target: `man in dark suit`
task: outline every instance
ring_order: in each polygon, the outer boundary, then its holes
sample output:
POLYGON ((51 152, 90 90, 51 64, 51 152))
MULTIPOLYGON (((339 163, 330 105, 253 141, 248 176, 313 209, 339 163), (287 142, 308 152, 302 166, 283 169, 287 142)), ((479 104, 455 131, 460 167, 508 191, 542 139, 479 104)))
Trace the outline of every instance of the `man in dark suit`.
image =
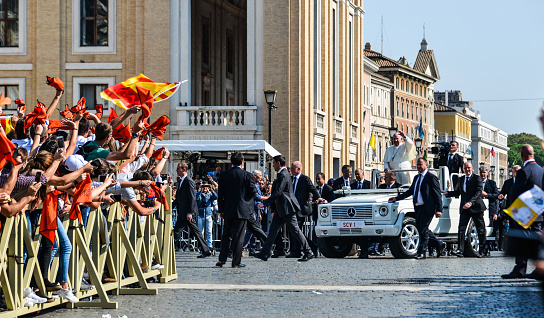
POLYGON ((506 232, 506 224, 509 218, 502 210, 509 207, 513 201, 509 193, 513 186, 515 182, 517 173, 522 167, 518 165, 512 166, 512 178, 508 179, 504 182, 499 195, 498 198, 500 201, 500 209, 497 220, 493 222, 493 230, 498 250, 502 252, 504 244, 504 239, 506 232))
POLYGON ((464 160, 462 156, 457 153, 458 147, 458 143, 455 141, 451 141, 450 144, 449 152, 446 157, 441 157, 438 162, 438 166, 435 166, 436 169, 439 166, 447 166, 450 174, 453 173, 459 173, 463 166, 464 160))
POLYGON ((355 170, 355 174, 356 180, 350 184, 351 189, 370 189, 371 183, 370 185, 370 181, 364 179, 364 172, 362 169, 358 168, 355 170))
MULTIPOLYGON (((488 199, 488 207, 490 223, 492 224, 498 220, 499 209, 499 199, 498 201, 499 191, 495 181, 488 178, 488 172, 486 167, 480 167, 480 176, 482 179, 483 186, 482 187, 482 197, 488 199)), ((490 242, 491 244, 485 246, 490 250, 494 250, 494 244, 498 242, 490 242)))
MULTIPOLYGON (((301 209, 297 213, 297 218, 298 226, 303 234, 303 226, 307 216, 312 216, 312 200, 318 204, 324 201, 320 196, 315 186, 309 177, 301 173, 302 169, 302 164, 300 161, 296 161, 291 164, 290 173, 292 177, 293 191, 301 209)), ((289 258, 299 258, 301 255, 300 246, 291 232, 290 234, 290 255, 286 256, 289 258)), ((306 239, 311 248, 314 255, 317 253, 317 247, 310 238, 306 237, 306 239)))
POLYGON ((211 255, 211 251, 196 224, 198 212, 196 201, 196 187, 195 183, 188 175, 188 165, 182 162, 177 165, 177 175, 181 178, 178 187, 173 205, 177 207, 177 219, 174 231, 174 238, 176 243, 181 237, 182 230, 186 227, 190 228, 189 234, 196 239, 201 249, 201 254, 197 258, 205 258, 211 255))
POLYGON ((217 266, 221 267, 226 263, 231 241, 232 238, 232 250, 233 254, 232 261, 232 267, 237 268, 246 267, 241 263, 243 240, 247 222, 253 210, 253 198, 256 192, 255 186, 252 174, 242 169, 243 159, 243 155, 239 152, 234 152, 231 157, 232 168, 226 171, 221 173, 219 180, 218 197, 218 206, 220 214, 224 219, 224 226, 221 241, 221 250, 217 266))
POLYGON ((442 214, 442 196, 440 190, 440 186, 438 178, 433 174, 427 172, 427 160, 424 158, 418 158, 416 166, 418 174, 407 191, 395 197, 390 198, 388 202, 394 202, 405 199, 411 196, 413 197, 413 201, 416 219, 416 227, 420 236, 420 240, 416 259, 426 259, 427 246, 429 245, 437 249, 437 258, 442 255, 444 248, 444 243, 436 238, 434 234, 429 228, 433 216, 439 218, 442 214))
POLYGON ((261 217, 263 210, 258 208, 258 204, 268 197, 262 195, 259 182, 262 180, 262 172, 258 170, 254 170, 252 173, 255 186, 255 194, 253 198, 253 202, 254 212, 250 216, 247 223, 247 229, 246 234, 244 240, 244 248, 250 241, 253 236, 261 241, 263 245, 267 237, 266 233, 261 229, 260 223, 261 217))
MULTIPOLYGON (((329 202, 333 201, 335 197, 334 195, 333 188, 329 185, 325 183, 326 181, 324 173, 320 172, 316 174, 316 182, 317 186, 316 189, 319 193, 320 197, 329 202)), ((315 222, 317 219, 317 213, 314 218, 315 222)))
POLYGON ((458 231, 458 250, 452 253, 459 257, 463 257, 466 238, 466 230, 471 217, 475 225, 478 233, 479 245, 479 252, 478 257, 482 257, 485 253, 486 235, 484 216, 484 212, 486 208, 482 198, 482 180, 480 176, 473 173, 473 168, 471 162, 466 162, 463 166, 465 175, 461 177, 454 191, 445 191, 446 197, 456 197, 461 196, 460 205, 460 217, 458 231))
POLYGON ((315 257, 314 256, 306 239, 302 234, 298 226, 296 216, 296 212, 300 211, 300 206, 293 192, 292 181, 285 166, 285 157, 278 155, 273 158, 273 166, 275 171, 277 171, 277 176, 272 185, 272 192, 269 198, 263 201, 258 207, 271 206, 274 213, 268 236, 260 253, 255 254, 255 257, 265 261, 270 257, 272 246, 281 227, 286 224, 287 228, 301 245, 304 252, 304 254, 298 261, 307 261, 315 257))
POLYGON ((385 174, 385 182, 378 187, 380 189, 387 189, 398 188, 402 185, 400 183, 396 182, 396 173, 393 171, 387 171, 385 174))
POLYGON ((352 167, 348 165, 344 165, 341 170, 342 172, 342 176, 334 181, 333 186, 332 185, 333 190, 340 190, 345 186, 346 186, 350 187, 351 185, 355 180, 351 177, 352 173, 352 167))
MULTIPOLYGON (((534 151, 532 145, 524 145, 520 150, 521 158, 524 163, 522 168, 517 172, 515 181, 508 195, 510 201, 513 201, 526 191, 534 187, 535 185, 542 188, 542 180, 544 172, 542 168, 534 161, 534 151)), ((538 278, 534 272, 526 276, 526 271, 528 258, 517 256, 516 259, 516 264, 511 273, 500 276, 505 279, 518 278, 538 278)), ((540 233, 542 228, 542 216, 539 216, 530 226, 527 230, 528 231, 540 233)), ((516 221, 510 218, 510 223, 511 229, 515 229, 520 231, 524 230, 516 221)))

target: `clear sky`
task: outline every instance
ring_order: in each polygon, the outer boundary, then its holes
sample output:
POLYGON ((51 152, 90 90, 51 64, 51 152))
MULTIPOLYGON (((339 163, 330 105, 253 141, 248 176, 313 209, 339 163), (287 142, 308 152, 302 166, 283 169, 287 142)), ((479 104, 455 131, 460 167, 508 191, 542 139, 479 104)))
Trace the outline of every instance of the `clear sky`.
POLYGON ((373 50, 380 52, 380 20, 383 15, 384 31, 383 54, 396 60, 405 55, 411 67, 417 55, 423 35, 423 24, 425 24, 425 35, 429 49, 434 51, 441 79, 435 85, 436 91, 459 90, 463 93, 463 100, 474 101, 474 108, 480 112, 483 120, 511 134, 522 132, 533 133, 540 137, 544 137, 537 119, 544 102, 544 29, 544 1, 538 0, 507 1, 501 0, 464 0, 448 1, 426 0, 365 0, 364 42, 370 42, 373 50), (517 101, 503 101, 483 102, 483 100, 513 100, 517 101), (523 101, 517 99, 536 99, 523 101))

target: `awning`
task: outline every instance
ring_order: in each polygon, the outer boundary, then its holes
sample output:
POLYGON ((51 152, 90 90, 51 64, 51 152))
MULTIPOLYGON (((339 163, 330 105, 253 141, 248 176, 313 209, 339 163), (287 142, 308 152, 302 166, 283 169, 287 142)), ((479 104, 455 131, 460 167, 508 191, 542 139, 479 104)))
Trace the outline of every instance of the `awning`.
POLYGON ((281 154, 267 142, 263 140, 167 140, 161 141, 157 140, 155 148, 165 147, 171 151, 238 151, 242 152, 253 151, 261 151, 263 150, 272 157, 281 154))

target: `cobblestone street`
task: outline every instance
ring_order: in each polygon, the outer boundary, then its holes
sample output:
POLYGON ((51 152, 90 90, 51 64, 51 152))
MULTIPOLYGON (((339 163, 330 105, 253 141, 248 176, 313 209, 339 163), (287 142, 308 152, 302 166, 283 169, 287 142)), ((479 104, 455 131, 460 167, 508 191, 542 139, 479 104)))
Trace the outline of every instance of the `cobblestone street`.
POLYGON ((495 251, 490 258, 480 259, 447 257, 422 261, 395 259, 389 256, 361 260, 356 258, 332 259, 321 257, 305 263, 298 262, 294 259, 270 259, 266 262, 253 258, 244 258, 243 262, 248 266, 243 269, 215 268, 216 256, 202 260, 196 258, 197 253, 177 253, 178 280, 167 284, 150 284, 159 290, 159 296, 111 296, 111 300, 119 302, 119 310, 97 309, 60 309, 40 315, 50 317, 100 317, 104 314, 110 314, 114 318, 125 315, 129 317, 256 317, 292 316, 297 315, 383 317, 465 317, 470 314, 486 317, 541 317, 544 309, 539 283, 533 280, 502 280, 499 275, 509 272, 513 266, 513 259, 502 257, 501 253, 495 251), (530 312, 524 309, 530 307, 530 312))

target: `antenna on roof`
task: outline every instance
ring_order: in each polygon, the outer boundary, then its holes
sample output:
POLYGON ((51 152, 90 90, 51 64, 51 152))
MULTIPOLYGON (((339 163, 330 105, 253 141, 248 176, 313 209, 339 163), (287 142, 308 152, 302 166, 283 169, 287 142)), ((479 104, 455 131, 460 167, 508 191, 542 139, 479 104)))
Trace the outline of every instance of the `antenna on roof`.
POLYGON ((381 17, 381 52, 380 52, 383 56, 383 14, 381 17))
POLYGON ((423 38, 425 38, 425 23, 423 23, 423 38))

